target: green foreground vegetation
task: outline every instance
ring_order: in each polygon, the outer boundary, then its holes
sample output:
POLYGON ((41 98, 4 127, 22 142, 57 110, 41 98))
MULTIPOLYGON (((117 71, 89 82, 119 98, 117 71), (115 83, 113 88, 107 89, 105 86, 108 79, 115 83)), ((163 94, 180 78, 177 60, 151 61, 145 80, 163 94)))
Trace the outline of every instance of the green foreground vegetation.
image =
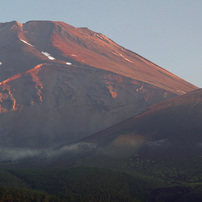
POLYGON ((158 159, 146 159, 135 157, 126 162, 125 162, 123 171, 115 171, 114 169, 90 167, 85 167, 79 166, 70 168, 56 169, 32 169, 0 168, 0 201, 84 201, 121 201, 150 202, 169 202, 202 201, 202 161, 200 157, 194 158, 166 159, 162 160, 158 159))

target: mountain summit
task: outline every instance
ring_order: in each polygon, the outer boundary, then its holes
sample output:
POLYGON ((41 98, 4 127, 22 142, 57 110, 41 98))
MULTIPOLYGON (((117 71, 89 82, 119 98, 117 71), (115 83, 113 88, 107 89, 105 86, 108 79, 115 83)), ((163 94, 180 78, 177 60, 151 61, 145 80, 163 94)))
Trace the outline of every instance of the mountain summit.
POLYGON ((21 24, 15 21, 5 23, 0 23, 0 146, 3 148, 15 147, 20 148, 46 148, 55 147, 62 144, 68 144, 81 138, 88 136, 144 111, 149 106, 169 98, 197 89, 197 87, 187 82, 139 55, 120 46, 102 34, 94 32, 86 28, 76 28, 62 22, 42 21, 31 21, 21 24))

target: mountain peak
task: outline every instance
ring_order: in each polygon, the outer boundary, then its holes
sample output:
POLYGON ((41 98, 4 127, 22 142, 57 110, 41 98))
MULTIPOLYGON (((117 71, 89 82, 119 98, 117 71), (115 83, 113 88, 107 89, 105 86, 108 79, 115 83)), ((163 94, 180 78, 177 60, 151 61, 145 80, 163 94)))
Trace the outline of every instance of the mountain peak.
POLYGON ((0 23, 2 26, 6 26, 11 27, 15 26, 22 27, 22 24, 17 21, 13 20, 13 21, 2 23, 0 23))
POLYGON ((31 21, 21 24, 13 20, 12 22, 0 24, 0 123, 1 132, 0 137, 0 145, 24 147, 43 147, 56 146, 64 142, 69 143, 87 135, 92 134, 140 113, 144 111, 148 106, 178 95, 183 94, 198 88, 149 61, 143 57, 133 52, 128 50, 114 42, 103 34, 94 32, 87 28, 76 28, 63 22, 45 21, 31 21), (4 140, 5 135, 9 138, 4 140), (39 143, 42 137, 44 140, 39 143))
MULTIPOLYGON (((185 81, 164 69, 153 63, 141 56, 120 46, 104 35, 103 34, 94 32, 87 28, 76 28, 63 22, 57 21, 29 21, 23 24, 21 24, 16 21, 1 24, 0 36, 3 39, 2 43, 6 43, 6 37, 9 42, 13 36, 15 41, 17 36, 21 41, 27 42, 27 45, 32 45, 32 54, 35 47, 35 54, 39 55, 40 53, 45 52, 50 54, 54 54, 53 58, 58 58, 58 60, 69 60, 81 63, 94 67, 98 69, 103 69, 109 71, 143 82, 148 83, 152 85, 169 91, 179 95, 188 92, 197 88, 197 87, 185 81)), ((39 58, 45 57, 43 55, 39 58)), ((38 64, 35 63, 34 66, 38 64)))

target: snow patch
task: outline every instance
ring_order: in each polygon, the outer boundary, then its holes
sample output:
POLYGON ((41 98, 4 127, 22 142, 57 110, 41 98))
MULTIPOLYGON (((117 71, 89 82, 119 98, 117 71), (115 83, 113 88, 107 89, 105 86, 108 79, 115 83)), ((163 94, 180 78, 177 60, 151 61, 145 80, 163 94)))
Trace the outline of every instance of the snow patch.
POLYGON ((181 90, 177 90, 178 93, 182 94, 186 94, 187 93, 181 90))
POLYGON ((0 65, 2 65, 3 64, 0 60, 0 65))
POLYGON ((20 39, 22 42, 28 45, 33 47, 33 45, 24 40, 20 39))
POLYGON ((71 56, 76 57, 78 56, 74 54, 70 54, 72 55, 71 56))
POLYGON ((65 63, 68 65, 72 65, 72 63, 68 62, 65 63))
POLYGON ((116 55, 119 56, 119 53, 115 52, 112 53, 116 55))
POLYGON ((135 63, 133 62, 127 58, 125 57, 120 53, 118 53, 121 57, 127 61, 132 62, 130 63, 135 63))
POLYGON ((45 56, 49 58, 49 60, 57 60, 53 57, 49 54, 50 53, 44 52, 42 51, 41 53, 45 55, 45 56))
POLYGON ((126 58, 123 58, 126 60, 132 63, 134 63, 132 61, 126 58))

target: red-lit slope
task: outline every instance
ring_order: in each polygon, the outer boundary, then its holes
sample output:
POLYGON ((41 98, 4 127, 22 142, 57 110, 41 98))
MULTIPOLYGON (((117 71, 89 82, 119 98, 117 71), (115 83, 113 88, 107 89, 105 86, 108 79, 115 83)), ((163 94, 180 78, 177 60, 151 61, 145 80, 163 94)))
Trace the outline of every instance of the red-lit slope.
POLYGON ((2 81, 18 73, 21 73, 32 68, 37 65, 47 61, 64 63, 65 61, 70 62, 80 63, 92 66, 96 68, 107 70, 140 81, 156 86, 176 94, 183 94, 192 90, 196 89, 196 87, 174 75, 166 70, 158 66, 144 58, 120 46, 100 33, 96 33, 86 28, 75 28, 62 22, 40 21, 32 21, 22 24, 15 21, 7 23, 0 23, 0 53, 1 69, 0 80, 2 81), (48 58, 44 53, 45 52, 51 55, 52 59, 48 58))
POLYGON ((197 88, 162 68, 142 57, 120 46, 105 36, 99 33, 96 33, 86 28, 75 28, 62 22, 31 21, 24 24, 23 27, 25 35, 30 42, 36 45, 41 50, 48 51, 57 58, 63 60, 67 58, 98 68, 108 70, 128 77, 137 80, 145 82, 170 91, 177 94, 182 94, 197 88))
POLYGON ((46 60, 46 57, 38 50, 32 46, 25 43, 21 40, 27 40, 24 36, 23 31, 23 27, 20 23, 13 21, 14 22, 0 24, 0 63, 1 61, 0 70, 0 80, 1 82, 16 74, 21 73, 28 70, 41 63, 41 62, 46 60))
POLYGON ((103 35, 84 28, 75 28, 62 22, 40 21, 33 21, 22 24, 14 21, 7 23, 0 23, 0 135, 0 145, 6 147, 12 146, 23 147, 50 147, 62 144, 69 143, 97 132, 144 111, 148 106, 197 88, 191 84, 181 79, 134 53, 118 45, 103 35))

